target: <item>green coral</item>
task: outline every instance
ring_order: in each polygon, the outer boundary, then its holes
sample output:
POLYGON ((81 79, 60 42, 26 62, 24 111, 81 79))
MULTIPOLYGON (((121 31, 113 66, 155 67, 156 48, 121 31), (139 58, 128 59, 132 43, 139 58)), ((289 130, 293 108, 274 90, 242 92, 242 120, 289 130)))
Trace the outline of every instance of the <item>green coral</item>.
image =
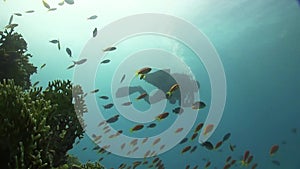
POLYGON ((32 87, 30 81, 30 76, 36 72, 36 67, 29 63, 30 54, 25 54, 27 51, 27 44, 20 34, 16 33, 11 28, 0 32, 0 128, 0 153, 2 156, 0 163, 1 169, 24 168, 59 168, 63 167, 72 168, 104 168, 98 163, 93 163, 81 164, 70 160, 67 151, 71 149, 76 138, 82 138, 84 133, 83 120, 83 114, 88 111, 84 102, 84 93, 80 86, 72 86, 71 81, 63 81, 57 80, 49 83, 47 89, 32 87))
POLYGON ((22 35, 15 32, 13 32, 13 28, 11 29, 5 29, 4 32, 1 32, 0 37, 0 68, 1 66, 0 73, 0 81, 3 81, 5 79, 14 79, 15 83, 20 86, 24 89, 28 89, 31 85, 30 80, 30 76, 34 73, 36 73, 36 67, 32 65, 34 64, 29 63, 29 57, 31 57, 31 55, 30 54, 26 54, 27 50, 27 44, 25 40, 23 39, 22 35))
POLYGON ((49 113, 54 107, 50 105, 50 101, 43 99, 38 99, 32 100, 29 94, 23 91, 21 87, 15 85, 13 80, 4 80, 0 85, 0 125, 0 142, 1 140, 0 149, 1 154, 6 154, 6 158, 1 160, 1 166, 9 166, 9 168, 46 168, 50 166, 52 162, 53 156, 50 149, 44 146, 47 141, 47 137, 50 131, 50 126, 46 122, 46 118, 49 113))

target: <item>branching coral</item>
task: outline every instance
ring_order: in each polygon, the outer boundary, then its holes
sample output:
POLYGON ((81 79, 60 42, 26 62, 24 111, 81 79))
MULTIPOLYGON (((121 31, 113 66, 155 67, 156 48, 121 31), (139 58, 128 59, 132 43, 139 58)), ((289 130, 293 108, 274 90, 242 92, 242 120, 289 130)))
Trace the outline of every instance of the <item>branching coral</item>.
POLYGON ((21 87, 15 85, 13 80, 4 80, 0 85, 0 124, 0 135, 1 141, 0 148, 1 154, 6 154, 6 159, 1 159, 1 167, 8 166, 11 168, 47 168, 51 165, 53 156, 50 149, 44 146, 45 142, 47 142, 47 137, 50 131, 50 126, 46 124, 46 118, 48 114, 53 108, 48 100, 40 99, 32 100, 29 94, 23 91, 21 87))

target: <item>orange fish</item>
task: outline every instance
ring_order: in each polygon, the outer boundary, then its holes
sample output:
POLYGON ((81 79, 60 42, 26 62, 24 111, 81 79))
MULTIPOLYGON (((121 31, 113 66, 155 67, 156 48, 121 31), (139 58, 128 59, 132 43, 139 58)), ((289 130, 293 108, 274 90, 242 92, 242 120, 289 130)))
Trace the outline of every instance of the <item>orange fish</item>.
POLYGON ((183 131, 183 128, 178 128, 175 132, 175 133, 179 133, 179 132, 183 131))
POLYGON ((180 87, 179 86, 178 84, 175 84, 171 86, 169 90, 166 94, 167 99, 168 98, 171 97, 171 96, 175 90, 176 90, 180 87))
POLYGON ((201 130, 203 126, 203 123, 199 123, 194 132, 197 132, 201 130))
POLYGON ((247 165, 251 163, 253 159, 253 155, 251 155, 247 160, 246 165, 247 163, 247 165))
POLYGON ((274 156, 274 155, 279 149, 279 145, 276 144, 271 147, 269 152, 270 156, 274 156))
POLYGON ((186 146, 186 147, 182 149, 181 154, 182 154, 190 150, 191 148, 191 146, 186 146))
POLYGON ((225 169, 229 169, 231 166, 231 164, 227 164, 222 168, 225 169))
POLYGON ((205 166, 205 169, 209 167, 211 164, 211 163, 212 162, 208 161, 205 166))
POLYGON ((137 100, 139 100, 144 98, 149 94, 145 93, 143 93, 139 95, 136 99, 137 100))
POLYGON ((159 161, 159 158, 157 156, 153 161, 152 163, 155 163, 159 161))
POLYGON ((232 160, 230 164, 233 165, 236 163, 236 160, 232 160))
POLYGON ((144 128, 144 125, 143 124, 139 124, 130 129, 130 132, 132 132, 140 130, 144 128))
POLYGON ((159 142, 160 142, 161 139, 160 138, 156 138, 158 139, 154 140, 152 145, 154 146, 155 145, 159 142))
POLYGON ((220 141, 216 144, 214 149, 218 149, 223 143, 223 141, 220 141))
POLYGON ((158 120, 159 121, 164 119, 169 116, 169 113, 167 112, 163 112, 165 113, 159 114, 160 115, 156 116, 156 120, 158 120))
POLYGON ((214 127, 214 125, 213 124, 209 124, 205 127, 203 135, 204 134, 205 135, 212 131, 214 127))
POLYGON ((137 71, 136 72, 136 76, 141 75, 140 79, 143 79, 147 76, 145 74, 149 73, 152 69, 148 67, 145 67, 137 71))
POLYGON ((191 138, 191 142, 192 141, 198 136, 198 133, 194 133, 191 138))
POLYGON ((250 154, 250 151, 248 150, 246 150, 243 157, 242 164, 243 165, 247 164, 246 163, 246 159, 247 160, 250 154))

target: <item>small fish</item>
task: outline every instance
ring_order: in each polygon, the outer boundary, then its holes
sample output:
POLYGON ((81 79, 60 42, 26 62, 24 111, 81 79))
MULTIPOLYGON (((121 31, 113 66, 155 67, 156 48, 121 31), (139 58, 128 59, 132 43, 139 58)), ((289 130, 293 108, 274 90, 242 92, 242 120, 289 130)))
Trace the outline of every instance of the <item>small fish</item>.
POLYGON ((233 165, 236 163, 236 160, 232 160, 230 164, 233 165))
POLYGON ((206 105, 204 102, 198 101, 194 103, 193 102, 192 109, 198 109, 196 110, 201 109, 207 106, 206 105))
POLYGON ((191 153, 195 152, 198 147, 199 146, 195 146, 191 149, 190 153, 191 153))
POLYGON ((109 104, 102 106, 106 109, 108 109, 112 108, 114 104, 113 103, 109 103, 109 104))
POLYGON ((198 136, 198 133, 194 133, 191 138, 191 142, 192 141, 198 136))
POLYGON ((125 147, 126 143, 123 143, 121 146, 121 150, 123 150, 125 147))
POLYGON ((206 149, 211 150, 214 148, 213 144, 211 142, 207 141, 201 144, 201 145, 205 147, 206 149))
POLYGON ((39 81, 35 82, 32 86, 34 87, 38 85, 39 83, 39 81))
POLYGON ((45 8, 50 9, 50 5, 44 0, 42 1, 45 8))
POLYGON ((147 137, 143 139, 142 144, 143 144, 148 141, 148 137, 147 137))
POLYGON ((232 158, 233 157, 229 156, 226 158, 226 163, 228 163, 232 158))
POLYGON ((124 74, 121 79, 120 82, 121 84, 123 82, 125 78, 125 74, 124 74))
POLYGON ((248 165, 252 162, 253 158, 252 154, 247 160, 246 163, 248 165))
POLYGON ((105 158, 103 157, 102 157, 97 160, 100 162, 105 158))
POLYGON ((145 74, 149 73, 152 69, 148 67, 145 67, 137 71, 136 72, 136 76, 141 75, 140 79, 144 79, 146 77, 145 74))
POLYGON ((292 128, 291 131, 292 133, 297 134, 297 128, 292 128))
POLYGON ((181 126, 181 128, 177 128, 175 132, 176 133, 178 133, 184 130, 183 129, 181 126))
POLYGON ((205 123, 199 123, 194 131, 195 132, 199 132, 202 128, 204 124, 205 123))
POLYGON ((236 147, 235 145, 230 144, 229 147, 232 152, 233 152, 236 147))
POLYGON ((229 169, 231 166, 231 164, 224 164, 226 165, 222 168, 225 169, 229 169))
POLYGON ((156 123, 152 123, 148 125, 147 128, 152 128, 156 127, 156 123))
POLYGON ((57 44, 59 41, 55 39, 56 40, 51 40, 48 42, 55 44, 57 44))
POLYGON ((139 139, 133 139, 130 143, 131 146, 135 146, 137 144, 138 140, 139 139))
POLYGON ((22 14, 20 13, 14 13, 14 15, 18 16, 22 16, 22 14))
POLYGON ((110 99, 109 98, 108 96, 99 96, 99 98, 106 100, 110 99))
POLYGON ((97 18, 99 16, 95 15, 93 15, 89 17, 88 16, 87 20, 92 20, 97 18))
POLYGON ((32 10, 27 10, 29 11, 25 11, 25 13, 34 13, 36 11, 32 10))
POLYGON ((81 150, 83 151, 87 150, 87 147, 85 147, 81 150))
POLYGON ((173 111, 173 113, 178 114, 182 114, 184 111, 184 109, 180 107, 177 107, 171 111, 173 111))
POLYGON ((250 154, 250 151, 248 150, 246 150, 243 157, 242 164, 245 165, 246 164, 246 160, 247 160, 250 154))
POLYGON ((99 92, 99 89, 94 89, 96 90, 93 90, 89 93, 93 93, 91 94, 99 92))
POLYGON ((98 146, 96 146, 91 150, 99 150, 100 148, 100 146, 96 145, 98 146))
POLYGON ((5 29, 13 29, 19 25, 17 24, 10 24, 6 26, 5 25, 5 29))
POLYGON ((71 5, 74 4, 74 0, 64 0, 67 4, 71 5))
POLYGON ((167 112, 163 112, 165 113, 159 114, 160 115, 156 116, 156 120, 158 120, 159 121, 164 119, 169 116, 169 113, 167 112))
POLYGON ((188 141, 188 138, 186 138, 182 139, 179 143, 180 144, 182 144, 188 141))
POLYGON ((228 134, 225 134, 223 138, 223 142, 227 141, 230 137, 231 135, 231 133, 226 133, 228 134))
POLYGON ((104 49, 103 48, 103 52, 113 51, 117 49, 116 47, 108 47, 104 49))
POLYGON ((58 50, 62 49, 61 48, 60 42, 59 40, 57 44, 58 50))
POLYGON ((191 146, 187 146, 183 148, 181 152, 181 154, 182 154, 190 150, 191 148, 191 146))
POLYGON ((173 93, 174 92, 178 89, 179 89, 179 85, 177 84, 175 84, 171 86, 169 90, 166 94, 167 99, 168 98, 171 97, 171 96, 173 93))
POLYGON ((8 25, 11 25, 13 20, 13 15, 10 16, 12 17, 10 17, 8 25))
POLYGON ((96 37, 97 35, 97 28, 94 28, 93 33, 93 37, 96 37))
POLYGON ((190 165, 188 165, 184 168, 186 169, 190 169, 190 165))
POLYGON ((71 49, 67 47, 66 50, 66 51, 70 58, 71 56, 72 58, 72 53, 71 49))
POLYGON ((213 124, 208 124, 205 128, 203 134, 204 135, 205 135, 209 133, 213 130, 214 126, 213 124))
POLYGON ((58 9, 56 8, 52 8, 48 9, 48 11, 54 11, 58 9))
POLYGON ((57 4, 60 6, 64 5, 64 0, 61 2, 57 4))
POLYGON ((144 128, 144 125, 143 124, 139 124, 130 129, 130 132, 138 131, 144 128))
POLYGON ((270 156, 274 156, 275 154, 279 149, 279 145, 276 144, 271 147, 269 152, 270 156))
POLYGON ((157 139, 153 141, 152 146, 153 146, 160 142, 161 140, 162 139, 158 138, 157 139))
POLYGON ((44 68, 46 66, 45 62, 43 65, 41 65, 40 69, 44 68))
POLYGON ((219 148, 223 143, 223 141, 219 141, 215 146, 214 148, 215 150, 219 148))
POLYGON ((104 60, 100 63, 103 64, 111 62, 110 61, 110 59, 105 59, 107 60, 104 60))
POLYGON ((164 149, 165 147, 165 145, 161 145, 160 150, 164 149))
POLYGON ((149 95, 147 93, 143 93, 139 95, 136 99, 137 100, 139 100, 144 98, 149 95))
POLYGON ((272 163, 278 166, 280 166, 280 162, 277 160, 272 160, 272 163))
POLYGON ((205 166, 205 169, 206 169, 212 164, 210 163, 212 162, 208 161, 205 166))
POLYGON ((76 66, 75 65, 74 63, 72 66, 71 64, 68 68, 67 66, 67 69, 70 69, 76 66))
POLYGON ((99 127, 103 125, 106 124, 106 123, 105 119, 104 121, 102 121, 98 124, 98 128, 99 127))
POLYGON ((78 61, 73 61, 74 64, 79 65, 84 63, 88 60, 86 59, 82 59, 78 61))
POLYGON ((129 102, 122 103, 123 106, 128 106, 132 104, 133 103, 129 101, 129 102))
POLYGON ((116 115, 112 117, 105 121, 108 123, 113 123, 117 121, 119 117, 119 115, 116 115))
POLYGON ((256 163, 252 165, 251 169, 257 169, 255 168, 259 165, 256 163))

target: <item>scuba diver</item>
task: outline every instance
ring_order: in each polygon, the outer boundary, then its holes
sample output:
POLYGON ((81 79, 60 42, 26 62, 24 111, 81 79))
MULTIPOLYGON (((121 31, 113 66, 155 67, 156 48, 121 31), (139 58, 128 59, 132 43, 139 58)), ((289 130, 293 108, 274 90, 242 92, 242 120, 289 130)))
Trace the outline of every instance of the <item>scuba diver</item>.
MULTIPOLYGON (((195 101, 195 95, 199 90, 200 86, 199 82, 195 80, 190 76, 186 74, 176 73, 171 74, 169 69, 162 70, 158 70, 154 72, 151 72, 151 68, 147 69, 144 68, 140 70, 146 72, 146 74, 137 72, 137 75, 140 75, 140 79, 154 86, 158 89, 152 96, 148 95, 142 98, 150 104, 156 103, 164 99, 168 99, 169 103, 174 104, 178 101, 179 105, 183 107, 191 107, 195 101), (163 91, 164 95, 161 94, 163 91)), ((116 98, 125 97, 134 93, 143 94, 148 92, 141 86, 126 86, 118 89, 116 93, 116 98)))

